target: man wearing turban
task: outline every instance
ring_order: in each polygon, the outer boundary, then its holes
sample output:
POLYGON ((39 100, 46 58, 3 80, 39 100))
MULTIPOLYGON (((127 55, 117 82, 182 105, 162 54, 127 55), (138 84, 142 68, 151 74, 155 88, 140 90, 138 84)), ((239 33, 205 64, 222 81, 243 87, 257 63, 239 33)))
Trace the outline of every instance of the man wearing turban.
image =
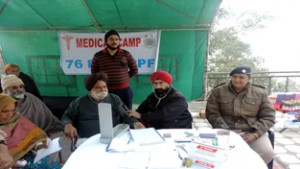
POLYGON ((64 113, 62 117, 62 121, 64 125, 64 129, 66 136, 73 138, 87 138, 95 134, 100 133, 99 119, 98 112, 98 103, 107 103, 111 104, 112 109, 113 121, 113 126, 123 123, 129 124, 133 128, 144 128, 143 124, 139 122, 136 118, 132 117, 128 117, 124 104, 118 96, 114 94, 108 93, 107 83, 108 81, 107 74, 102 72, 96 73, 90 75, 85 78, 85 87, 89 93, 79 97, 71 102, 68 108, 64 113))
POLYGON ((151 75, 151 79, 154 92, 149 95, 146 100, 142 102, 139 106, 136 111, 129 111, 129 115, 140 119, 143 123, 148 125, 157 129, 176 128, 192 128, 192 117, 188 109, 188 105, 185 98, 182 93, 181 93, 176 89, 172 87, 172 82, 173 80, 172 75, 167 72, 159 70, 155 72, 151 75))

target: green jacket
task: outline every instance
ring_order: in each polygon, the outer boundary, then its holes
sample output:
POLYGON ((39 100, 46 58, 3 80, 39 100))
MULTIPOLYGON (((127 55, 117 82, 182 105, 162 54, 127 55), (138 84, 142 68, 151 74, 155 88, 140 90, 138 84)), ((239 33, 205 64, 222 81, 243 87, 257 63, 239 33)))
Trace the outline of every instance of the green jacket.
POLYGON ((260 136, 267 132, 275 123, 275 110, 270 102, 266 91, 264 87, 249 83, 242 92, 238 93, 235 92, 231 83, 222 83, 214 88, 207 101, 206 112, 206 116, 209 122, 213 128, 220 128, 236 130, 240 130, 254 132, 260 135, 260 136))

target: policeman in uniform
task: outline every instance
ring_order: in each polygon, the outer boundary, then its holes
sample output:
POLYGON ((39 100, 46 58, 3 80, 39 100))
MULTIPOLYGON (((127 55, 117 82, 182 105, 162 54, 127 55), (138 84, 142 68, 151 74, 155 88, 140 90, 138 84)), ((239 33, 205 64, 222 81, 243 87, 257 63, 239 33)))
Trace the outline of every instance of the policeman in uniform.
POLYGON ((229 83, 223 83, 215 87, 207 100, 206 113, 206 117, 213 128, 219 128, 237 131, 241 136, 249 145, 250 147, 260 155, 266 164, 272 161, 274 153, 270 140, 269 140, 267 131, 275 124, 275 111, 269 99, 266 91, 264 87, 257 85, 251 83, 251 68, 247 66, 239 66, 230 71, 230 79, 229 83))

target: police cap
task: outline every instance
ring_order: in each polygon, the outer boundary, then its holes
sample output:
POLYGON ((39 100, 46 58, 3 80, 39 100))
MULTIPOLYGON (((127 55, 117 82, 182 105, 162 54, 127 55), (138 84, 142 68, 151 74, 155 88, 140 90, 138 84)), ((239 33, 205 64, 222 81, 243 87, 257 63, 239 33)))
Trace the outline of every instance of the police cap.
POLYGON ((250 75, 251 73, 251 68, 247 66, 239 66, 235 68, 230 72, 229 76, 230 75, 231 76, 235 74, 246 74, 250 75))

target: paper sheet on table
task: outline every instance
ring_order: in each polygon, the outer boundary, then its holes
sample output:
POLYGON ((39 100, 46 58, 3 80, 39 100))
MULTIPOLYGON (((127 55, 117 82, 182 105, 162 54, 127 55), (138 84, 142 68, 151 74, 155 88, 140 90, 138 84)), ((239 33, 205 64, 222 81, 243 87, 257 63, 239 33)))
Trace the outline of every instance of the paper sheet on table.
POLYGON ((59 142, 59 138, 54 138, 56 139, 50 140, 50 142, 47 148, 45 148, 38 150, 34 160, 34 163, 38 162, 38 161, 47 156, 53 153, 57 152, 61 150, 61 146, 59 142))
POLYGON ((137 143, 130 141, 131 139, 131 137, 128 130, 127 132, 118 137, 113 138, 112 141, 109 146, 108 146, 106 151, 111 152, 124 152, 134 150, 138 145, 137 143))
POLYGON ((149 152, 128 152, 124 154, 124 156, 121 161, 119 165, 119 168, 126 169, 143 169, 147 168, 149 164, 150 156, 149 152))
POLYGON ((160 151, 152 151, 150 154, 150 158, 148 168, 151 169, 177 169, 181 168, 182 164, 182 160, 180 159, 179 158, 177 151, 173 150, 173 151, 168 150, 166 151, 162 150, 160 151))

